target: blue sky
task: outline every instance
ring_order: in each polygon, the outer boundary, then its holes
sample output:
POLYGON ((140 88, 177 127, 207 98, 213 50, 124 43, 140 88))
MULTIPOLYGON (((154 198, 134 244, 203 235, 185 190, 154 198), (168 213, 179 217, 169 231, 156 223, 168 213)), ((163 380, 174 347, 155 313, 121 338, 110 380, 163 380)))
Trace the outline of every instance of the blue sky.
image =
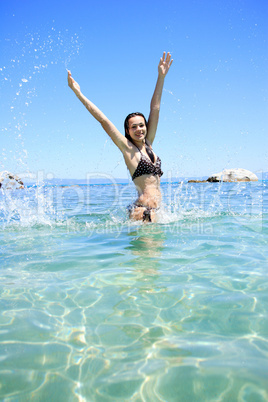
POLYGON ((162 100, 160 120, 154 150, 162 159, 165 176, 208 176, 225 168, 240 167, 256 172, 268 171, 268 118, 267 101, 268 79, 267 45, 268 29, 268 4, 266 0, 220 0, 124 1, 55 1, 0 1, 1 22, 0 33, 0 122, 1 148, 0 169, 19 173, 27 171, 36 174, 42 170, 44 177, 85 178, 88 173, 110 174, 118 178, 129 178, 121 153, 67 87, 67 69, 71 70, 74 78, 78 81, 84 94, 98 106, 123 133, 123 120, 128 113, 139 110, 148 116, 150 102, 157 76, 157 65, 164 49, 171 52, 174 62, 166 79, 162 100))

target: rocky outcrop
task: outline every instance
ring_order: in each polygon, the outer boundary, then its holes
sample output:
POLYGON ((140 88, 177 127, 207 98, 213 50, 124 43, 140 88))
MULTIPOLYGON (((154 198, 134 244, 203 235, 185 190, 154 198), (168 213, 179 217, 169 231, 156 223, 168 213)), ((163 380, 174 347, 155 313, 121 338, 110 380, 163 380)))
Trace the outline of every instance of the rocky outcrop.
POLYGON ((226 169, 219 173, 214 174, 211 176, 206 180, 189 180, 188 183, 196 183, 217 182, 243 182, 258 181, 258 177, 253 173, 248 170, 244 169, 237 168, 233 169, 226 169))
POLYGON ((0 172, 0 188, 9 189, 23 189, 24 187, 24 185, 21 179, 17 176, 7 171, 4 171, 0 172))
POLYGON ((237 168, 235 169, 226 169, 219 173, 214 174, 207 179, 208 182, 241 182, 258 181, 258 177, 253 173, 248 170, 244 169, 237 168))

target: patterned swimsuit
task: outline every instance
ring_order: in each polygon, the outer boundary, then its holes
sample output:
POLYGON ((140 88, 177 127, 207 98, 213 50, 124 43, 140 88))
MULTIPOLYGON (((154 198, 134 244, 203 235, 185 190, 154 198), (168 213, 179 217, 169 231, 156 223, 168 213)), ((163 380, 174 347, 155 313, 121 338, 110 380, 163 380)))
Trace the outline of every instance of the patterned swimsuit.
MULTIPOLYGON (((137 167, 132 177, 132 180, 143 175, 148 174, 161 177, 163 173, 161 169, 161 160, 158 156, 155 164, 144 154, 142 153, 138 147, 137 147, 141 153, 141 157, 137 167)), ((159 208, 153 208, 146 206, 140 205, 135 203, 133 204, 128 206, 128 210, 129 214, 130 214, 132 210, 138 207, 143 207, 146 209, 143 213, 143 221, 147 221, 151 222, 151 210, 156 210, 159 208)))
POLYGON ((144 154, 141 152, 139 148, 138 148, 141 154, 141 157, 137 167, 132 177, 132 180, 145 174, 153 174, 151 175, 162 177, 163 173, 161 169, 161 161, 159 157, 157 157, 155 164, 144 154))

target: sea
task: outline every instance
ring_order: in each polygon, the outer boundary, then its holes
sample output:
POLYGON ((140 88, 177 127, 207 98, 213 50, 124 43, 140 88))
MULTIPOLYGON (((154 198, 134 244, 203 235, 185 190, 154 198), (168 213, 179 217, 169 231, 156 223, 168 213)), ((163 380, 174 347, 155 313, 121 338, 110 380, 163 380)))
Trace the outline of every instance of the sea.
POLYGON ((156 223, 129 221, 126 208, 137 197, 132 183, 75 184, 71 182, 63 184, 33 183, 20 190, 0 189, 0 400, 5 402, 42 401, 136 401, 198 402, 203 401, 241 401, 255 402, 268 401, 268 181, 229 183, 189 183, 185 180, 172 180, 161 185, 163 204, 158 212, 156 223))

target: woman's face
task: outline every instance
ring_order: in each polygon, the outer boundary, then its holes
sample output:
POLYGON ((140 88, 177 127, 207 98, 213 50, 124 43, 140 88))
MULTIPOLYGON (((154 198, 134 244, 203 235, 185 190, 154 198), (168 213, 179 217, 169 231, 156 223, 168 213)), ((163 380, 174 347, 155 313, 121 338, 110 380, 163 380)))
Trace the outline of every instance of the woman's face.
POLYGON ((133 116, 135 117, 131 117, 128 122, 129 127, 128 130, 130 136, 134 141, 139 142, 143 141, 145 139, 147 132, 147 130, 144 119, 142 116, 133 116))

